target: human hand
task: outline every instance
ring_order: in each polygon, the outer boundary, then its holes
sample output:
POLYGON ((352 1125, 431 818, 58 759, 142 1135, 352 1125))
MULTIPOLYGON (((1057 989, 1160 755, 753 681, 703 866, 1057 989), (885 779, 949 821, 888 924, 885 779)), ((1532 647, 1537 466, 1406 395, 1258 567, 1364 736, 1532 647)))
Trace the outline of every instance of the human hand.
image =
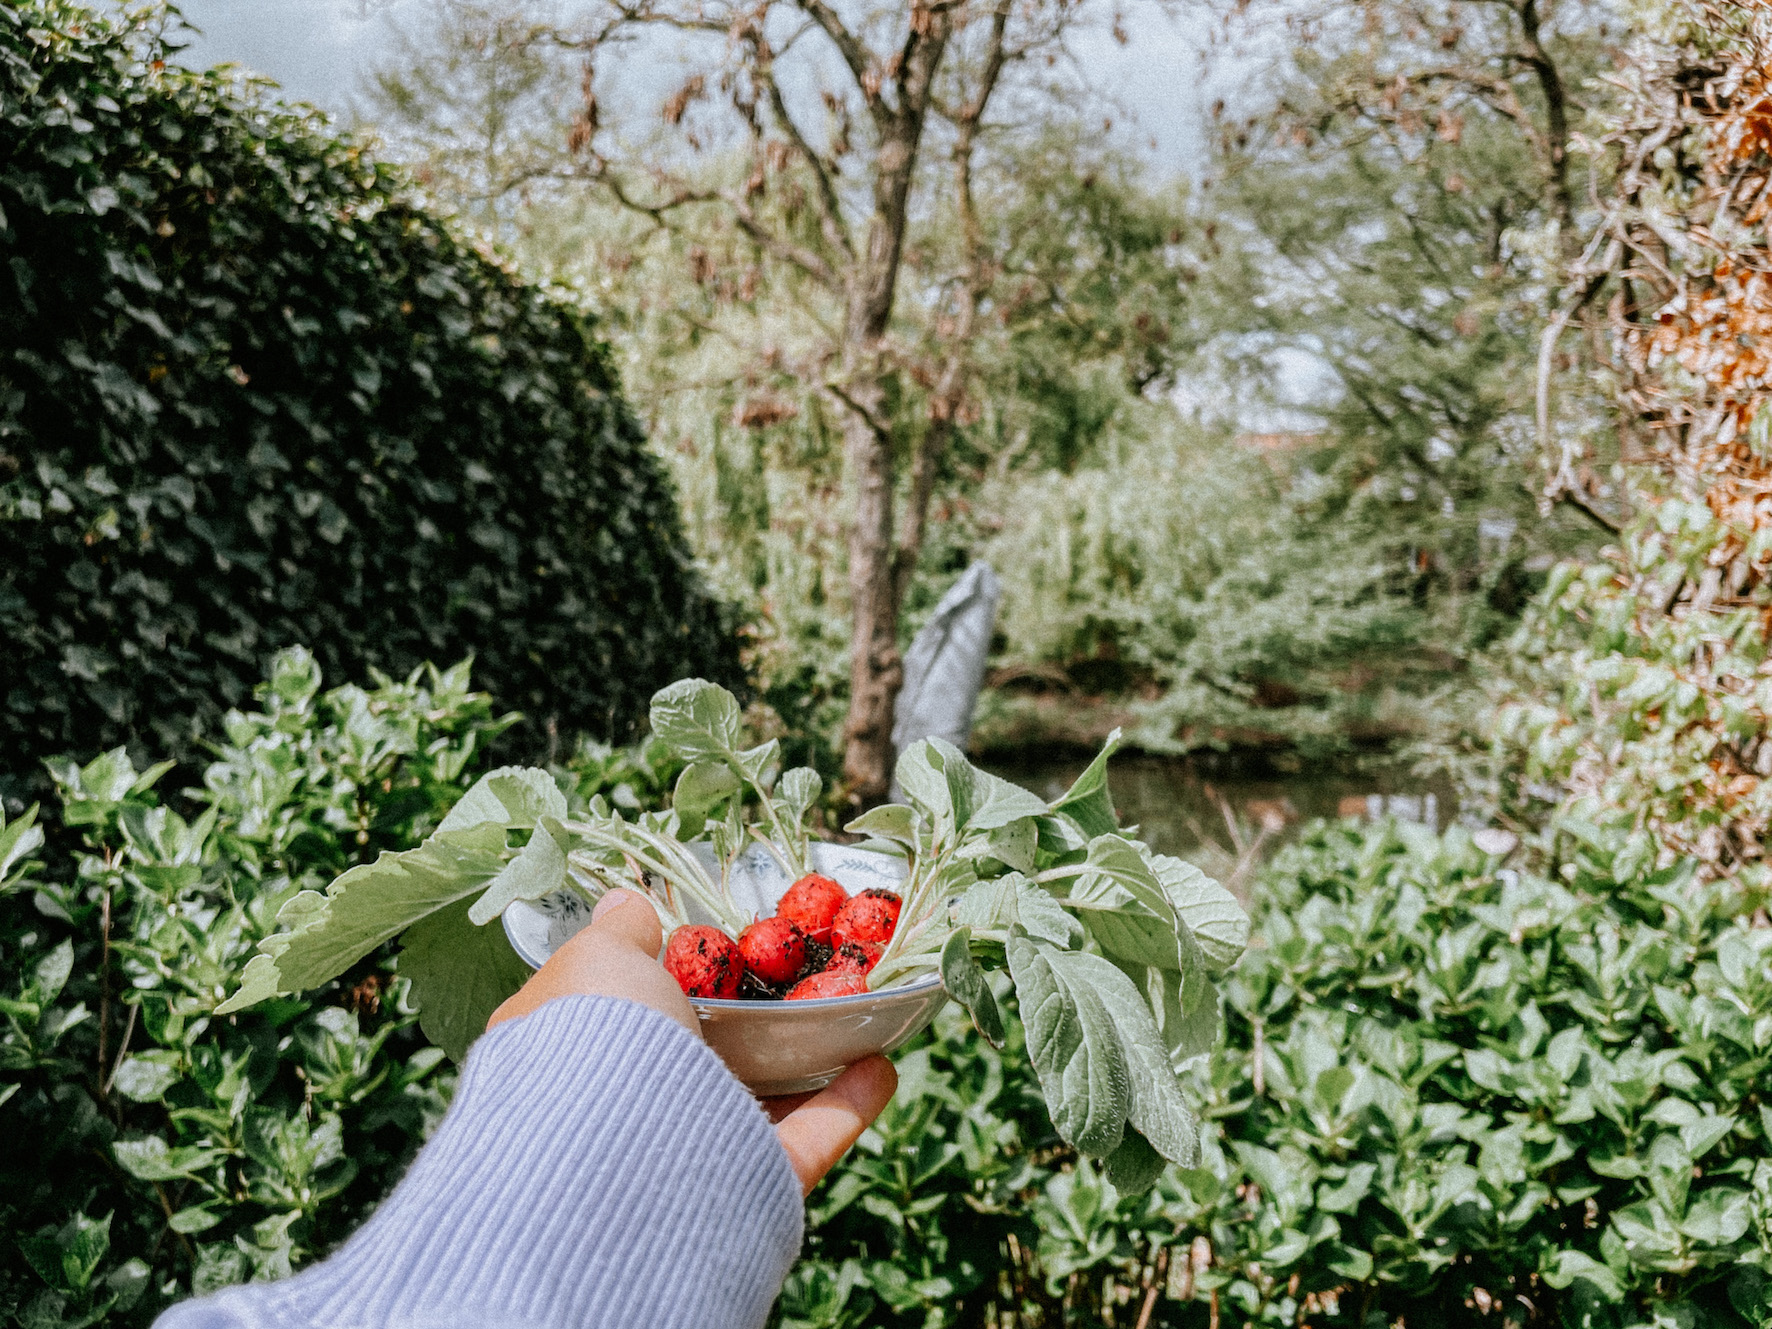
MULTIPOLYGON (((591 924, 558 948, 542 968, 492 1015, 487 1027, 528 1014, 552 998, 573 995, 604 995, 635 1001, 667 1015, 701 1038, 699 1023, 686 995, 656 960, 664 940, 657 913, 643 895, 616 889, 597 903, 591 924)), ((886 1057, 874 1056, 850 1066, 834 1083, 815 1094, 764 1100, 764 1106, 807 1195, 887 1105, 897 1085, 896 1071, 886 1057)))

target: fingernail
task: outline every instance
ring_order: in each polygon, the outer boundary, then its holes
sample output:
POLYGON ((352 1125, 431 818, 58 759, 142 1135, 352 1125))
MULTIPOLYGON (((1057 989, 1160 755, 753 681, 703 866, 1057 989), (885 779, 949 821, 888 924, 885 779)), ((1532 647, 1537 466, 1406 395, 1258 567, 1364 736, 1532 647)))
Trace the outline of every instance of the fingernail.
POLYGON ((610 910, 626 902, 632 893, 622 889, 616 889, 605 893, 594 907, 592 917, 593 922, 610 910))

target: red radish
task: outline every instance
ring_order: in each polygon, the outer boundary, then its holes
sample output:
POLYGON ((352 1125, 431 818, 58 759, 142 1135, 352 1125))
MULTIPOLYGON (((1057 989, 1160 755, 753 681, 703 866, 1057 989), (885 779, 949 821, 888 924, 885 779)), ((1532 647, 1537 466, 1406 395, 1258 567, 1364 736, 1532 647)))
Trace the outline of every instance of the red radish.
POLYGON ((789 918, 775 917, 760 920, 747 927, 738 939, 738 947, 746 968, 768 984, 791 983, 799 977, 806 962, 806 936, 799 926, 789 918))
POLYGON ((877 962, 883 950, 881 945, 869 942, 849 941, 839 948, 831 957, 824 972, 843 972, 867 974, 877 962))
POLYGON ((797 881, 782 895, 777 907, 777 916, 796 923, 809 939, 830 944, 832 922, 849 898, 844 888, 832 879, 816 874, 809 874, 797 881))
POLYGON ((866 890, 843 905, 832 924, 831 942, 839 952, 847 942, 861 942, 884 946, 891 937, 897 922, 901 906, 900 896, 890 891, 877 888, 866 890))
POLYGON ((703 925, 688 925, 673 931, 665 948, 664 967, 690 997, 730 999, 736 998, 745 970, 745 962, 737 944, 719 928, 703 925))
POLYGON ((817 999, 864 994, 868 991, 865 976, 856 972, 827 970, 802 980, 786 994, 785 1000, 817 999))

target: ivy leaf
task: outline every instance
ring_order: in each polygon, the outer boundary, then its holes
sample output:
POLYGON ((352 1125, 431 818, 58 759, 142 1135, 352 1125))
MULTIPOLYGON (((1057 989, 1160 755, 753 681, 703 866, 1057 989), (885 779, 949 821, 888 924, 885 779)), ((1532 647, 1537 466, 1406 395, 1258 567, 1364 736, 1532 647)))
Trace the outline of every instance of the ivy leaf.
POLYGON ((536 768, 504 767, 482 776, 455 805, 438 826, 439 832, 461 831, 488 824, 514 829, 532 828, 545 816, 562 821, 568 814, 568 804, 551 775, 536 768))
POLYGON ((567 863, 565 848, 566 834, 556 819, 545 816, 525 846, 503 869, 468 911, 468 918, 475 926, 485 926, 500 916, 513 901, 538 899, 560 889, 565 882, 567 863))
POLYGON ((1087 978, 1073 967, 1080 953, 1059 950, 1016 927, 1006 944, 1010 970, 1016 985, 1029 1054, 1037 1072, 1050 1117, 1059 1134, 1081 1152, 1098 1157, 1110 1156, 1121 1144, 1131 1095, 1131 1073, 1111 1014, 1087 978))
POLYGON ((277 918, 285 930, 258 943, 261 951, 243 971, 241 989, 215 1009, 219 1015, 241 1010, 271 996, 302 991, 330 980, 381 944, 438 910, 484 890, 504 869, 505 827, 484 823, 466 831, 437 832, 417 848, 399 854, 383 852, 374 863, 357 867, 340 876, 323 895, 305 890, 286 903, 277 918))
POLYGON ((656 692, 651 702, 650 719, 652 734, 680 755, 691 758, 731 755, 736 752, 742 739, 741 712, 735 697, 725 689, 703 679, 685 679, 656 692))
POLYGON ((950 995, 968 1010, 978 1032, 996 1049, 1004 1046, 1004 1030, 999 1010, 983 969, 971 953, 971 929, 961 926, 952 931, 943 947, 940 962, 943 983, 950 995))
POLYGON ((1192 864, 1175 857, 1152 854, 1150 864, 1177 916, 1184 922, 1215 971, 1222 973, 1235 963, 1246 949, 1250 928, 1249 916, 1233 894, 1192 864))
POLYGON ((428 915, 403 933, 398 973, 410 980, 424 1034, 458 1064, 464 1060, 469 1045, 484 1031, 491 1014, 525 982, 532 972, 514 951, 502 927, 478 926, 472 921, 468 903, 464 899, 428 915))

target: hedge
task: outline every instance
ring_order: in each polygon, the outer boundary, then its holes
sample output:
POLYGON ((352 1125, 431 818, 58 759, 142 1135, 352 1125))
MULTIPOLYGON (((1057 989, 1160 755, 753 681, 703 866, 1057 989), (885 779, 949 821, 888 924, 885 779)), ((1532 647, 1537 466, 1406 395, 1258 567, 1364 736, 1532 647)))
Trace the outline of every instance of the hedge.
POLYGON ((671 494, 587 316, 557 294, 526 284, 410 202, 401 177, 313 112, 278 105, 262 86, 223 72, 189 72, 173 62, 177 24, 165 9, 114 22, 62 0, 0 6, 0 639, 0 773, 18 802, 43 756, 134 743, 136 753, 189 758, 228 707, 245 703, 276 649, 306 643, 333 676, 403 675, 425 660, 473 655, 480 682, 528 719, 504 741, 532 754, 560 733, 624 733, 659 685, 689 673, 736 682, 734 634, 694 574, 671 494))

